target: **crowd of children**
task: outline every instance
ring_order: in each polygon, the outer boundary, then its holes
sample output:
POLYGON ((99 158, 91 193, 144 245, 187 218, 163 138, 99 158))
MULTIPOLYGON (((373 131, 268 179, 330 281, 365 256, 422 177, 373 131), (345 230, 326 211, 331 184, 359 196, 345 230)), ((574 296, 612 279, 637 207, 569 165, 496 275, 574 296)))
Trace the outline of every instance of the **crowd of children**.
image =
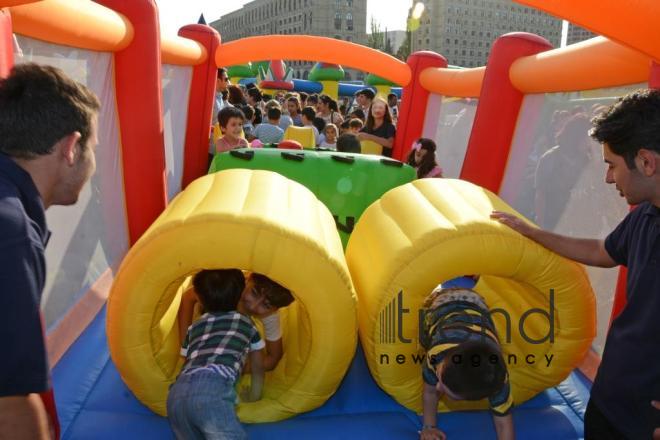
POLYGON ((210 150, 211 154, 248 146, 260 146, 277 144, 285 139, 285 132, 289 126, 307 128, 314 133, 314 147, 322 149, 359 152, 363 149, 359 147, 364 140, 378 145, 383 156, 391 157, 396 129, 399 99, 393 92, 385 99, 378 97, 370 87, 359 90, 352 101, 346 97, 342 98, 341 104, 326 94, 313 94, 277 91, 272 95, 265 94, 253 84, 239 86, 230 84, 224 69, 218 69, 217 94, 214 107, 215 120, 218 124, 216 136, 210 150))

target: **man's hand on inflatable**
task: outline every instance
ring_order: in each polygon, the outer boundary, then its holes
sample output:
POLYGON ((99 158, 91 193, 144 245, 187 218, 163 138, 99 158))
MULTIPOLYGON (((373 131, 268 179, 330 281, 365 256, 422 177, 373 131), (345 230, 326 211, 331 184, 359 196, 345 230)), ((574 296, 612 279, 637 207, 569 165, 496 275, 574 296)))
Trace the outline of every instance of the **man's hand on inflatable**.
POLYGON ((496 220, 505 225, 525 236, 528 237, 532 234, 535 229, 522 219, 518 217, 511 214, 499 211, 493 211, 490 216, 490 218, 496 220))
POLYGON ((437 428, 424 428, 420 433, 420 440, 446 440, 446 434, 437 428))

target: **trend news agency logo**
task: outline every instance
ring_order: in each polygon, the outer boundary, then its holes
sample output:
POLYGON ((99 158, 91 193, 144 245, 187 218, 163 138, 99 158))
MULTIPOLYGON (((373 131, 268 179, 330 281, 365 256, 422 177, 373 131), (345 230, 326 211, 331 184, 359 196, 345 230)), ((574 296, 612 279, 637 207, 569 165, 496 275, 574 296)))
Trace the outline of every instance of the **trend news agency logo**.
MULTIPOLYGON (((550 288, 547 309, 537 308, 531 308, 520 315, 517 325, 517 330, 524 341, 534 346, 548 342, 553 345, 555 336, 555 290, 550 288), (548 322, 546 334, 538 338, 531 337, 525 329, 525 322, 533 315, 541 316, 548 322)), ((410 319, 410 309, 404 306, 403 290, 397 296, 384 307, 379 314, 380 344, 412 344, 415 340, 404 335, 404 320, 410 319)), ((498 308, 488 309, 491 320, 495 316, 500 316, 504 321, 504 334, 498 334, 500 343, 511 344, 514 327, 514 320, 506 309, 498 308)), ((417 341, 421 340, 424 330, 424 318, 426 309, 422 308, 417 311, 417 341)), ((532 366, 536 361, 535 354, 527 354, 524 361, 532 366)), ((389 354, 380 354, 380 364, 389 364, 390 360, 389 354)), ((415 363, 422 363, 425 355, 413 354, 411 359, 415 363)), ((395 356, 397 364, 402 364, 406 362, 406 357, 402 353, 395 356)), ((547 366, 551 364, 554 355, 547 352, 544 356, 547 366)), ((507 363, 517 363, 517 356, 509 353, 507 363)), ((482 332, 482 337, 487 338, 486 334, 482 332)))

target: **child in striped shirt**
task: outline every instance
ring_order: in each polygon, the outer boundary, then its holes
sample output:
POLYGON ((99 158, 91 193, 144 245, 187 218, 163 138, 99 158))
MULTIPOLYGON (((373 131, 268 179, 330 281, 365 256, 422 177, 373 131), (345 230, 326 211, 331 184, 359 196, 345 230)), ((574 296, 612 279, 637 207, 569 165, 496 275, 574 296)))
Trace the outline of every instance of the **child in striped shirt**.
POLYGON ((182 345, 181 353, 186 359, 181 372, 170 390, 167 401, 168 419, 177 439, 243 439, 248 438, 236 415, 234 406, 236 399, 234 388, 248 355, 251 366, 251 387, 242 400, 253 401, 260 399, 264 381, 263 350, 265 345, 251 319, 237 311, 238 304, 245 286, 244 274, 238 269, 204 270, 196 274, 193 279, 194 291, 206 313, 189 327, 182 345))
POLYGON ((439 399, 444 396, 452 400, 475 400, 488 399, 497 435, 498 440, 514 440, 513 420, 510 411, 513 404, 506 366, 503 359, 499 339, 488 308, 482 297, 473 290, 464 288, 445 288, 441 285, 436 288, 426 300, 424 306, 424 321, 420 342, 426 352, 425 362, 422 368, 423 386, 423 427, 420 433, 420 440, 443 440, 447 437, 437 426, 437 407, 439 399))

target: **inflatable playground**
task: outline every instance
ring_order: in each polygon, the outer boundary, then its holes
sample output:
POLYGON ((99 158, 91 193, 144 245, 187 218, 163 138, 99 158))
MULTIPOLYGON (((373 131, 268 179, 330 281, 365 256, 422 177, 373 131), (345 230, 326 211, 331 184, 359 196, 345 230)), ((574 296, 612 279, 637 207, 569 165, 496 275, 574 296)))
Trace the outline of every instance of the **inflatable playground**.
MULTIPOLYGON (((568 140, 580 169, 561 167, 539 174, 561 113, 588 114, 637 88, 659 85, 660 42, 656 37, 660 11, 651 0, 636 2, 634 10, 619 2, 517 0, 596 32, 601 36, 556 50, 544 38, 524 33, 506 33, 495 40, 486 67, 451 70, 442 54, 417 51, 405 63, 381 52, 341 40, 301 35, 256 36, 227 43, 209 26, 195 24, 182 27, 177 35, 160 35, 157 8, 152 0, 0 0, 0 74, 6 75, 15 63, 34 62, 56 66, 94 91, 102 102, 96 172, 75 206, 48 210, 48 226, 54 232, 47 249, 48 274, 43 309, 53 386, 51 415, 56 414, 62 439, 174 438, 164 414, 168 388, 181 369, 176 312, 192 275, 204 268, 233 268, 262 273, 290 289, 296 300, 281 311, 285 357, 266 377, 263 400, 238 405, 237 412, 251 439, 419 438, 422 387, 418 313, 426 296, 440 283, 474 287, 491 307, 508 311, 495 319, 509 369, 516 436, 521 439, 582 439, 584 413, 610 319, 625 303, 625 283, 618 270, 588 269, 556 255, 489 218, 492 209, 514 213, 558 232, 603 238, 629 209, 603 181, 604 169, 598 148, 581 131, 568 140), (346 66, 368 72, 399 88, 402 98, 392 159, 373 155, 309 150, 241 149, 216 155, 208 168, 209 134, 217 68, 262 60, 290 59, 346 66), (422 136, 435 140, 445 179, 415 179, 415 170, 403 163, 414 141, 422 136), (478 283, 462 277, 478 273, 478 283)), ((496 438, 486 402, 440 402, 439 425, 450 439, 496 438)), ((337 78, 319 77, 315 83, 333 80, 339 93, 337 78)))

